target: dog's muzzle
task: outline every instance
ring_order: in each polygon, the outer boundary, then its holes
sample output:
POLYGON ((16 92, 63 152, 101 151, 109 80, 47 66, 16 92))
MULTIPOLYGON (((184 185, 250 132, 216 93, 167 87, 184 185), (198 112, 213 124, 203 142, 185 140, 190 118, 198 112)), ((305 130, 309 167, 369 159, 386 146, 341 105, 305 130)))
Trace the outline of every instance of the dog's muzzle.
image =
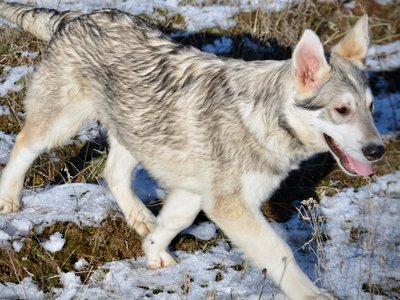
POLYGON ((366 162, 360 161, 355 159, 339 146, 333 138, 325 134, 324 133, 324 138, 332 153, 344 171, 351 175, 356 175, 367 176, 372 174, 372 167, 371 162, 379 159, 383 156, 384 152, 384 146, 379 144, 369 144, 363 147, 362 150, 363 154, 368 161, 366 162))

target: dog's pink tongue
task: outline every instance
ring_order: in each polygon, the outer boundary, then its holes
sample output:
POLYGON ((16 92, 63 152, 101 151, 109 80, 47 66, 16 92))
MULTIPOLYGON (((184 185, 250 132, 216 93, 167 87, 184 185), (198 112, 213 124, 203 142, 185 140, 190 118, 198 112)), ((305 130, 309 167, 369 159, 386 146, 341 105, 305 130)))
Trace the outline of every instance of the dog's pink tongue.
POLYGON ((366 163, 360 162, 352 158, 348 155, 347 154, 347 158, 349 161, 350 165, 354 171, 358 174, 362 176, 367 176, 371 174, 372 174, 372 167, 371 163, 366 163))

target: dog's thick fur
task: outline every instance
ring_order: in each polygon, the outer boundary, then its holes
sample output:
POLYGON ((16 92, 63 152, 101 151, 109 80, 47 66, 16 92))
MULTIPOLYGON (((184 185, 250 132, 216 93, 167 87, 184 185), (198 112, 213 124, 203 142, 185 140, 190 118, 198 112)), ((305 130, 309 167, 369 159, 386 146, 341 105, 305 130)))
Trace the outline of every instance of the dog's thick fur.
POLYGON ((109 9, 95 11, 87 15, 74 12, 60 13, 56 11, 0 2, 0 14, 40 38, 49 41, 47 53, 33 77, 25 102, 27 115, 25 125, 19 134, 0 183, 0 211, 7 214, 20 208, 20 195, 25 174, 32 162, 43 152, 63 144, 79 130, 83 123, 97 118, 108 130, 110 151, 105 170, 105 177, 129 224, 145 239, 143 245, 150 268, 164 267, 176 263, 166 249, 173 237, 192 222, 201 209, 260 267, 264 268, 290 299, 322 299, 331 297, 316 287, 299 268, 289 247, 272 229, 259 210, 261 204, 299 162, 315 153, 330 150, 347 173, 365 175, 370 173, 370 161, 378 159, 383 155, 382 141, 374 125, 371 113, 373 100, 363 70, 363 62, 368 46, 367 16, 363 17, 332 51, 328 64, 319 38, 310 29, 305 32, 295 49, 291 60, 247 62, 219 57, 177 44, 141 19, 120 11, 109 9), (131 191, 131 172, 141 162, 169 191, 165 206, 156 219, 131 191))

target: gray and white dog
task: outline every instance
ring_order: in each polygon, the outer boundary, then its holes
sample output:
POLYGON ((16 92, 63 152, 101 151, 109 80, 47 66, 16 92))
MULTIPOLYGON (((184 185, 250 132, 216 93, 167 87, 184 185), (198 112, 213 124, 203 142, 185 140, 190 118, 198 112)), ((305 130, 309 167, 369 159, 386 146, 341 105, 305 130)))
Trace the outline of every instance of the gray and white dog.
POLYGON ((202 209, 258 267, 264 268, 290 299, 324 299, 332 297, 319 289, 299 268, 289 247, 273 230, 260 211, 260 206, 298 163, 317 152, 330 151, 346 173, 364 175, 371 174, 371 162, 381 158, 385 149, 372 119, 373 98, 364 73, 364 60, 369 42, 367 16, 362 17, 355 26, 332 50, 328 64, 321 42, 313 31, 306 30, 294 50, 292 59, 284 61, 246 61, 218 57, 174 42, 142 19, 117 10, 105 9, 86 14, 56 11, 0 2, 0 15, 14 22, 37 37, 49 42, 47 54, 34 74, 25 99, 27 116, 24 127, 18 135, 8 163, 3 172, 0 184, 0 213, 16 212, 20 206, 20 196, 25 174, 32 162, 43 152, 63 144, 76 133, 85 122, 98 119, 108 131, 110 151, 105 170, 105 177, 128 222, 144 240, 143 245, 149 268, 165 267, 177 263, 166 249, 175 235, 193 222, 202 209), (131 170, 140 163, 167 188, 168 196, 161 212, 156 219, 131 190, 131 170))

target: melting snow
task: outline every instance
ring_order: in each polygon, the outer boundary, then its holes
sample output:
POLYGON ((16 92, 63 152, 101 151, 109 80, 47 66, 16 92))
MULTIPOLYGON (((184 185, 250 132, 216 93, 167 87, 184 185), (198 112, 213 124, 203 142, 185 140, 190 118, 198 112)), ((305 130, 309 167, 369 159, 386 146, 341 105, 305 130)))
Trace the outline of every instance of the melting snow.
POLYGON ((0 97, 4 97, 8 92, 12 91, 17 92, 21 91, 24 86, 25 85, 21 83, 17 83, 17 82, 26 77, 27 74, 33 71, 33 67, 31 66, 20 66, 14 67, 12 68, 8 66, 4 68, 5 75, 3 75, 0 79, 0 97))
POLYGON ((84 258, 80 258, 77 262, 75 262, 74 266, 75 270, 79 271, 83 269, 84 267, 89 265, 89 264, 84 258))
POLYGON ((373 71, 388 71, 395 70, 399 67, 400 55, 400 41, 397 41, 383 45, 371 45, 368 50, 367 54, 366 63, 367 69, 373 71))
POLYGON ((43 248, 50 252, 54 253, 61 250, 63 247, 66 241, 62 236, 63 235, 59 232, 57 232, 52 235, 51 235, 49 240, 41 244, 43 248))
MULTIPOLYGON (((326 231, 330 239, 326 244, 324 249, 326 253, 327 265, 326 279, 331 290, 335 290, 340 298, 347 299, 371 299, 371 294, 365 292, 364 288, 365 284, 377 284, 386 291, 394 290, 398 284, 400 276, 400 230, 398 225, 400 206, 400 171, 380 178, 369 186, 358 189, 348 189, 331 198, 325 199, 322 203, 322 211, 326 217, 326 231)), ((395 298, 390 292, 387 296, 395 298)))
POLYGON ((5 164, 8 160, 8 158, 14 144, 15 138, 15 136, 13 135, 8 135, 0 131, 0 164, 5 164))
POLYGON ((10 114, 10 108, 8 106, 4 105, 0 105, 0 116, 5 116, 10 114))

